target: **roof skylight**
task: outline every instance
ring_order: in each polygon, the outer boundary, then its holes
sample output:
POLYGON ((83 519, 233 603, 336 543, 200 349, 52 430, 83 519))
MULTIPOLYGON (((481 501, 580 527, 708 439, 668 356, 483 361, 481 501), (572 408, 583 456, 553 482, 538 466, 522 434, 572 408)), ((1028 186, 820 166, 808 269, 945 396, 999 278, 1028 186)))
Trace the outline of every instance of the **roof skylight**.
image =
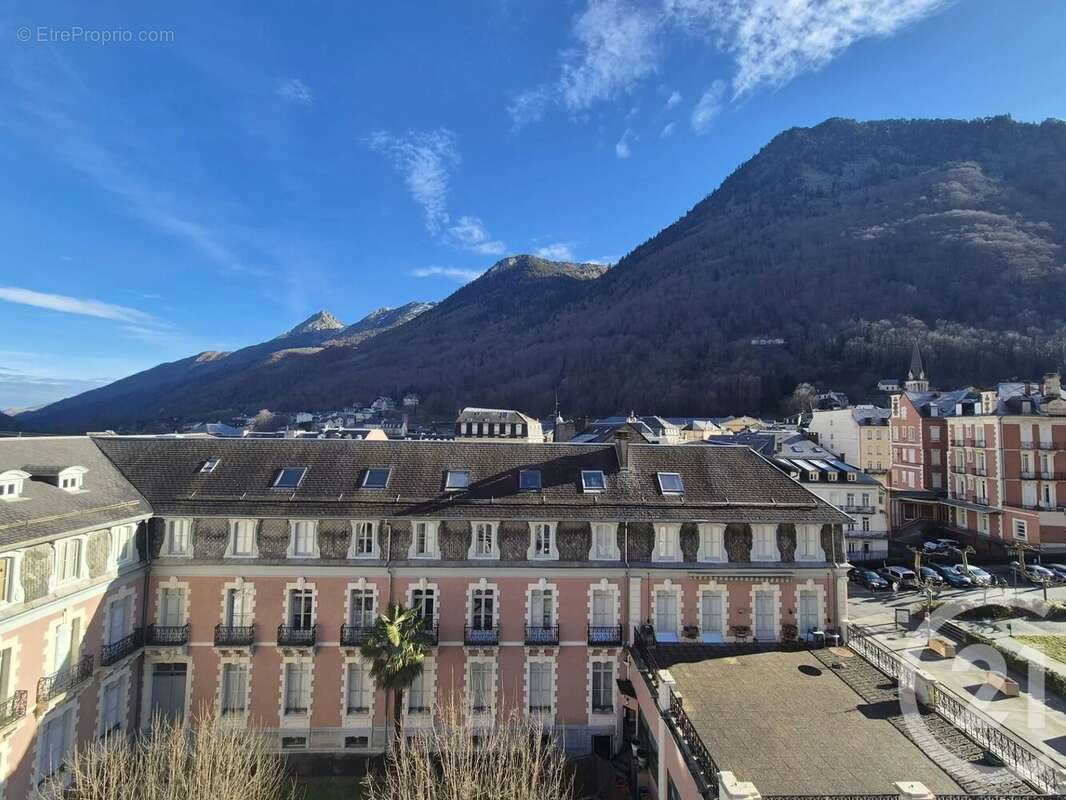
POLYGON ((600 470, 585 470, 581 471, 582 488, 584 492, 603 492, 606 488, 606 482, 604 473, 600 470))
POLYGON ((370 468, 366 470, 361 488, 372 489, 385 489, 388 484, 391 472, 390 468, 370 468))
POLYGON ((210 458, 204 462, 200 470, 201 473, 212 473, 220 462, 220 458, 210 458))
POLYGON ((680 474, 671 472, 658 472, 657 475, 660 491, 665 495, 682 495, 685 491, 682 479, 680 474))
POLYGON ((540 470, 521 470, 519 473, 519 487, 520 491, 540 491, 542 488, 542 474, 540 470))
POLYGON ((293 490, 299 487, 307 471, 307 467, 287 467, 280 470, 277 475, 273 484, 274 489, 293 490))
POLYGON ((456 491, 468 488, 470 484, 471 480, 469 471, 463 470, 448 470, 446 474, 445 487, 445 491, 456 491))

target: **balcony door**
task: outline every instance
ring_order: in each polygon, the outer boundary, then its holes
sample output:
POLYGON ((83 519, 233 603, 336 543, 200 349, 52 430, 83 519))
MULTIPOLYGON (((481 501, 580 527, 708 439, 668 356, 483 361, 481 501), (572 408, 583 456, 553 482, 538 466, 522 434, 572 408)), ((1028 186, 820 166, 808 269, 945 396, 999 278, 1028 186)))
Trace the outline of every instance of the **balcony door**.
POLYGON ((186 663, 159 663, 154 666, 152 677, 152 692, 151 713, 153 717, 157 715, 170 722, 177 722, 184 718, 186 689, 187 667, 186 663))
POLYGON ((132 598, 128 597, 118 601, 112 602, 109 607, 108 634, 108 644, 115 644, 128 634, 128 627, 131 615, 132 598))
POLYGON ((799 602, 799 616, 798 621, 799 633, 802 637, 809 635, 811 631, 819 629, 819 617, 817 609, 817 595, 813 592, 805 591, 800 593, 799 602))
POLYGON ((81 619, 75 619, 68 622, 62 622, 55 628, 55 638, 53 646, 53 656, 52 673, 69 669, 78 660, 80 645, 80 633, 81 619))
POLYGON ((313 595, 311 590, 292 590, 290 597, 290 624, 293 629, 308 630, 312 628, 313 614, 313 595))
POLYGON ((163 589, 161 603, 160 625, 170 627, 177 627, 183 625, 184 607, 184 589, 163 589))
POLYGON ((249 594, 241 589, 228 589, 226 597, 226 607, 225 611, 226 627, 243 627, 251 624, 251 604, 249 594))
POLYGON ((760 641, 771 641, 775 639, 773 604, 773 593, 765 591, 757 591, 755 595, 755 616, 754 637, 760 641))
POLYGON ((485 590, 475 589, 473 593, 471 627, 475 630, 488 630, 493 628, 495 623, 495 596, 493 590, 485 590))
POLYGON ((678 635, 678 607, 677 594, 672 591, 659 591, 656 595, 656 609, 655 630, 657 635, 667 634, 678 635))

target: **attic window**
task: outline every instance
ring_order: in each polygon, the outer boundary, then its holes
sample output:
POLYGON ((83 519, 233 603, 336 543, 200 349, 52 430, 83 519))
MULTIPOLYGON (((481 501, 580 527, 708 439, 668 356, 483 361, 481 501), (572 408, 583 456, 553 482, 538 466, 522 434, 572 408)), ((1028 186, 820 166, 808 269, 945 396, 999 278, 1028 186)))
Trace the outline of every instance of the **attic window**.
POLYGON ((606 483, 603 471, 597 470, 583 470, 581 473, 582 487, 583 491, 588 493, 603 492, 606 488, 606 483))
POLYGON ((663 495, 680 495, 684 494, 684 487, 682 479, 678 473, 666 472, 658 472, 657 476, 660 489, 663 495))
POLYGON ((88 470, 83 467, 77 466, 73 466, 59 471, 57 475, 57 484, 62 490, 73 493, 79 492, 82 490, 85 474, 88 470))
POLYGON ((307 467, 288 467, 280 470, 277 475, 273 484, 273 488, 283 490, 293 490, 299 487, 307 471, 307 467))
POLYGON ((834 472, 830 472, 827 476, 829 481, 833 482, 838 480, 838 473, 834 472))
POLYGON ((853 472, 849 472, 848 475, 848 481, 856 481, 857 479, 857 473, 853 472))
POLYGON ((200 473, 212 473, 220 462, 220 458, 210 458, 204 462, 200 470, 200 473))
POLYGON ((540 470, 521 470, 519 474, 519 491, 540 491, 542 488, 542 474, 540 470))
POLYGON ((812 481, 819 481, 819 471, 808 471, 808 479, 812 481))
POLYGON ((793 479, 798 481, 800 479, 801 475, 800 471, 796 470, 790 471, 790 475, 793 479))
POLYGON ((385 489, 388 484, 391 472, 390 468, 371 468, 366 470, 362 486, 362 488, 371 489, 385 489))
POLYGON ((445 487, 445 491, 458 491, 468 488, 470 484, 470 475, 469 471, 463 470, 448 470, 446 474, 445 487))

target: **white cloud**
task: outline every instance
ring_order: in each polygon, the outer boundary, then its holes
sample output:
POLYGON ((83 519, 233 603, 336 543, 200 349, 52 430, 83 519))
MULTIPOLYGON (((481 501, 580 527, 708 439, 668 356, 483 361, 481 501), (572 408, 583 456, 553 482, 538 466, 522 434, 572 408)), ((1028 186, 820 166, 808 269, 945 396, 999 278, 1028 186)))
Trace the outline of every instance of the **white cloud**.
POLYGON ((411 276, 422 278, 433 277, 445 277, 465 283, 474 280, 483 273, 480 271, 460 268, 440 267, 433 266, 431 267, 417 268, 410 271, 411 276))
POLYGON ((138 327, 149 325, 158 325, 157 319, 148 314, 132 308, 91 299, 78 298, 62 295, 44 293, 17 287, 0 287, 0 301, 36 307, 61 312, 119 321, 138 327))
POLYGON ((447 207, 451 168, 461 161, 455 145, 455 135, 445 127, 431 131, 412 131, 403 136, 397 137, 383 131, 374 132, 368 140, 372 149, 387 154, 403 177, 407 187, 415 201, 422 209, 426 227, 434 235, 450 222, 447 207))
POLYGON ((631 151, 629 140, 632 135, 632 130, 627 128, 615 146, 615 152, 618 159, 626 159, 630 157, 631 151))
POLYGON ((469 216, 463 216, 457 220, 455 224, 448 228, 446 236, 447 240, 460 248, 483 254, 492 255, 502 254, 507 247, 502 242, 493 240, 485 228, 480 218, 469 216))
POLYGON ((290 78, 283 83, 277 90, 278 95, 287 100, 304 104, 311 104, 313 97, 310 89, 300 78, 290 78))
POLYGON ((543 85, 534 89, 522 92, 514 96, 508 105, 507 110, 513 122, 513 129, 518 129, 526 125, 538 122, 542 119, 547 105, 550 100, 550 90, 543 85))
POLYGON ((680 92, 676 90, 673 90, 666 102, 665 107, 668 110, 673 108, 681 102, 683 98, 680 92))
POLYGON ((691 118, 691 128, 697 133, 701 134, 707 131, 712 121, 721 111, 723 107, 723 100, 726 89, 726 83, 722 80, 716 80, 711 85, 702 95, 693 110, 691 118))
POLYGON ((566 243, 559 242, 546 245, 535 250, 533 253, 539 257, 552 260, 567 261, 573 261, 574 257, 570 245, 566 243))
POLYGON ((674 122, 670 122, 663 128, 660 134, 660 138, 669 138, 674 132, 676 127, 674 122))
POLYGON ((660 51, 657 39, 659 23, 658 16, 641 9, 625 0, 591 0, 586 10, 575 18, 572 33, 578 44, 565 52, 558 88, 563 102, 568 109, 575 111, 583 110, 598 102, 632 91, 641 81, 657 70, 660 51))

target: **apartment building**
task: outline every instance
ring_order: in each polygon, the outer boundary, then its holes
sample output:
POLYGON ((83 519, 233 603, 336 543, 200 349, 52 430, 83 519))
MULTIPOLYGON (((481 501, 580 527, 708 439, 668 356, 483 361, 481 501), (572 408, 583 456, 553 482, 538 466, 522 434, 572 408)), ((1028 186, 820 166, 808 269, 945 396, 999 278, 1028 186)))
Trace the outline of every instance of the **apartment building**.
POLYGON ((146 523, 152 513, 147 503, 88 438, 0 439, 0 784, 4 798, 27 798, 38 783, 57 769, 74 744, 129 729, 136 721, 146 571, 142 553, 146 523))
POLYGON ((870 404, 839 409, 814 411, 807 431, 817 436, 818 443, 849 464, 856 466, 867 474, 886 475, 891 464, 890 430, 889 425, 890 411, 870 404))
POLYGON ((997 389, 962 401, 956 415, 948 420, 950 477, 947 496, 943 502, 950 522, 963 534, 1009 544, 1018 542, 1038 547, 1045 552, 1066 552, 1066 400, 1062 399, 1059 375, 1046 375, 1043 384, 1003 383, 997 389))
POLYGON ((455 424, 455 437, 462 439, 483 439, 542 443, 545 439, 541 422, 521 412, 507 409, 492 409, 472 407, 465 407, 460 413, 455 424))

